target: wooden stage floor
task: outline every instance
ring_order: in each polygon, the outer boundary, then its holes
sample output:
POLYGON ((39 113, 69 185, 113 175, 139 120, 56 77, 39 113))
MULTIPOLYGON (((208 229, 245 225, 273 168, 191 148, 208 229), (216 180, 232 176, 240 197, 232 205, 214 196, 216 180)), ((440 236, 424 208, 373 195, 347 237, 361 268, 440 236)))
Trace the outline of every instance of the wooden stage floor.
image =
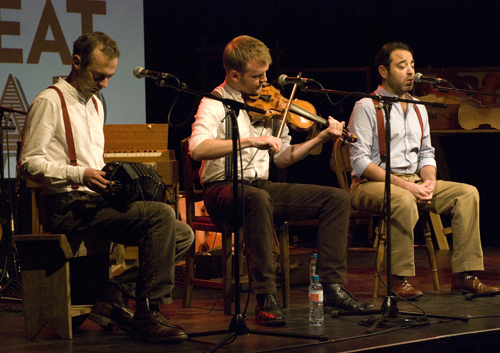
MULTIPOLYGON (((404 327, 410 322, 421 321, 412 316, 400 314, 395 318, 386 321, 386 326, 377 328, 373 333, 367 333, 368 327, 361 325, 364 320, 380 318, 379 314, 367 316, 343 316, 333 319, 329 312, 325 311, 325 324, 320 328, 308 325, 308 309, 307 286, 293 286, 291 292, 292 306, 284 311, 288 321, 287 326, 280 328, 264 328, 255 324, 253 317, 255 302, 254 295, 250 296, 245 323, 251 333, 237 336, 232 342, 217 348, 217 352, 360 352, 496 352, 500 343, 500 297, 478 298, 469 301, 463 296, 450 294, 450 251, 437 251, 439 275, 441 287, 440 291, 434 291, 424 248, 415 248, 417 276, 409 282, 425 292, 424 296, 412 305, 401 301, 396 304, 401 312, 424 312, 428 315, 426 323, 415 327, 404 327), (305 335, 326 336, 326 341, 282 336, 287 335, 305 335)), ((226 335, 212 335, 193 337, 178 344, 152 344, 133 340, 123 331, 104 332, 101 327, 87 320, 81 325, 71 341, 58 338, 50 327, 46 326, 35 340, 27 341, 24 337, 24 323, 21 303, 3 299, 0 303, 0 352, 80 352, 119 353, 138 352, 204 352, 214 348, 226 335)), ((202 288, 195 290, 191 309, 183 309, 181 303, 182 288, 175 288, 174 303, 164 307, 164 311, 170 318, 171 322, 180 325, 190 334, 229 329, 232 316, 225 316, 222 312, 221 291, 202 288)), ((385 287, 381 287, 381 298, 372 299, 374 253, 349 252, 349 282, 346 287, 361 300, 374 302, 380 309, 386 295, 385 287)), ((500 249, 485 249, 485 271, 477 273, 482 281, 494 285, 500 285, 500 249)), ((244 311, 249 292, 241 292, 241 310, 244 311)))

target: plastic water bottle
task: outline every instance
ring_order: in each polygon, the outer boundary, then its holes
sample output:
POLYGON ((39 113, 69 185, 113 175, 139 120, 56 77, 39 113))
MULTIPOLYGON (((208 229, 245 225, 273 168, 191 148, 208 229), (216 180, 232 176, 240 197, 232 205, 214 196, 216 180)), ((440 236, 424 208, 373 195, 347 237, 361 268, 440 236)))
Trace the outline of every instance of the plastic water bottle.
POLYGON ((315 275, 316 275, 316 269, 317 257, 317 253, 314 253, 310 262, 309 270, 310 272, 310 282, 312 282, 312 276, 315 275))
POLYGON ((310 309, 309 314, 309 321, 311 325, 317 326, 321 326, 324 322, 323 301, 323 289, 322 285, 319 281, 319 275, 312 275, 312 281, 309 287, 309 305, 310 309))

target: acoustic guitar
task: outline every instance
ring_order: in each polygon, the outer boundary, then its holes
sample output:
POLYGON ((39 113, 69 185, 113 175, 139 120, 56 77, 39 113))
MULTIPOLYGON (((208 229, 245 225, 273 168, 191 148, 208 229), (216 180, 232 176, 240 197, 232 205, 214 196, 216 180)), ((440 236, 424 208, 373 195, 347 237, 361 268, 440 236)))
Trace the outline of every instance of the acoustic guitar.
POLYGON ((472 130, 480 127, 487 128, 492 127, 490 128, 500 129, 500 107, 487 108, 482 106, 481 102, 473 98, 468 98, 460 104, 458 112, 458 120, 461 127, 467 130, 472 130))

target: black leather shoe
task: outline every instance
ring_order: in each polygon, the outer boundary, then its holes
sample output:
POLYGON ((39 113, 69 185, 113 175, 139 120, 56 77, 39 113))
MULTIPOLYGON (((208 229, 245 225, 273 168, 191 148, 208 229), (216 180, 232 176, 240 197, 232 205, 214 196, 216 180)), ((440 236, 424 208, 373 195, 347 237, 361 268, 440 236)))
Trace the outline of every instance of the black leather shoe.
POLYGON ((257 295, 257 300, 258 304, 255 310, 255 318, 256 322, 260 325, 267 326, 282 326, 286 324, 286 320, 283 315, 282 310, 278 302, 277 298, 275 294, 268 294, 266 295, 257 295))
POLYGON ((90 320, 102 326, 104 330, 111 331, 114 325, 115 326, 125 331, 130 331, 133 317, 134 317, 134 313, 128 306, 127 301, 122 292, 109 283, 101 299, 95 303, 89 316, 90 320))
POLYGON ((377 310, 374 304, 366 303, 362 303, 357 300, 350 292, 345 289, 343 285, 339 284, 323 284, 324 292, 324 306, 332 307, 334 308, 352 312, 365 313, 369 311, 373 311, 377 310))
POLYGON ((155 343, 165 343, 176 342, 187 339, 187 333, 180 327, 169 323, 167 317, 159 310, 150 310, 145 306, 137 306, 137 310, 132 322, 132 338, 155 343))

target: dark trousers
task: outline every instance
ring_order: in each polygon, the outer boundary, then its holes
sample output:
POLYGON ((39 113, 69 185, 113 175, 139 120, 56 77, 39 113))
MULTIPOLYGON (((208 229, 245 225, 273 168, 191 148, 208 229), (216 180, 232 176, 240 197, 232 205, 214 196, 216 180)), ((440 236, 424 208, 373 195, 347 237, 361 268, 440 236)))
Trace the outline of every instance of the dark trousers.
POLYGON ((74 253, 83 240, 89 254, 98 253, 109 250, 111 242, 139 247, 139 264, 128 269, 120 275, 111 279, 112 283, 127 295, 134 297, 138 303, 145 303, 147 298, 151 304, 167 304, 172 301, 171 292, 174 286, 174 277, 175 263, 187 250, 194 239, 194 233, 188 225, 177 220, 173 209, 165 203, 146 201, 133 202, 126 210, 120 211, 110 207, 106 201, 99 195, 94 196, 81 192, 73 192, 43 197, 43 201, 46 215, 44 224, 49 231, 66 234, 74 253))
MULTIPOLYGON (((273 226, 288 220, 300 220, 319 219, 317 242, 318 255, 317 272, 322 283, 347 283, 347 236, 350 208, 350 195, 345 191, 337 188, 315 185, 280 183, 276 183, 269 181, 259 181, 249 184, 244 184, 243 194, 238 197, 243 202, 244 210, 244 229, 248 260, 250 265, 253 288, 256 294, 276 293, 275 273, 273 269, 273 226)), ((204 200, 207 211, 217 224, 226 224, 232 225, 233 205, 233 188, 232 181, 211 183, 206 186, 204 192, 204 200)))

